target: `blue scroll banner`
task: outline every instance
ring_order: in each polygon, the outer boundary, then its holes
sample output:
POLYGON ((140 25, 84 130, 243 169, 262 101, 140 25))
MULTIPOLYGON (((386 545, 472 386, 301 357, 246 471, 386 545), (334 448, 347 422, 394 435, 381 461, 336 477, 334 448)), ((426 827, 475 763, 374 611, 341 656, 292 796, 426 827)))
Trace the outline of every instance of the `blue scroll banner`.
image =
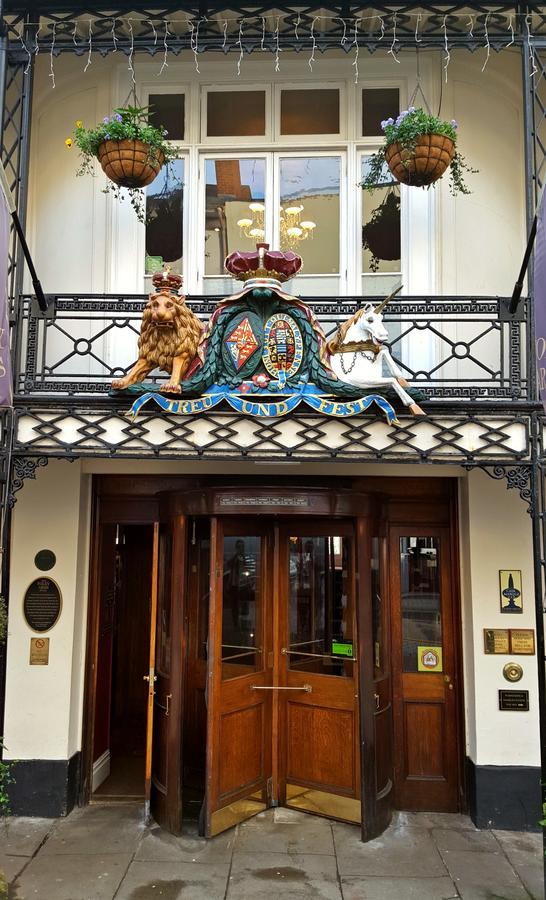
POLYGON ((315 385, 303 384, 298 391, 278 399, 254 399, 250 396, 231 391, 220 385, 212 385, 207 393, 196 399, 172 399, 159 393, 149 392, 142 395, 132 405, 128 415, 135 417, 143 407, 151 401, 155 402, 163 411, 179 415, 194 415, 207 412, 225 400, 237 412, 255 417, 274 418, 283 416, 294 410, 303 401, 314 410, 328 416, 344 418, 356 415, 368 410, 374 402, 386 416, 388 424, 398 424, 395 411, 389 402, 379 395, 370 394, 362 398, 344 401, 324 396, 315 385))

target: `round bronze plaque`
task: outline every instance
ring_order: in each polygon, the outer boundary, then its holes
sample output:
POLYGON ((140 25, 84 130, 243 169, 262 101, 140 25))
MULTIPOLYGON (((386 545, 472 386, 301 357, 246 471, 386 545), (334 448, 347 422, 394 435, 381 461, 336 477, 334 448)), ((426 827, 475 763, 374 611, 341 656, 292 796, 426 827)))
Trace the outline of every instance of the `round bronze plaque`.
POLYGON ((523 673, 523 669, 518 663, 510 662, 503 667, 503 675, 505 679, 511 682, 516 682, 522 679, 523 673))
POLYGON ((60 615, 62 599, 59 587, 51 578, 41 577, 34 580, 28 587, 24 597, 23 609, 26 622, 33 631, 40 632, 46 632, 56 624, 60 615))
POLYGON ((37 568, 41 571, 47 571, 52 569, 56 563, 56 557, 53 551, 46 549, 41 549, 36 555, 34 561, 37 568))

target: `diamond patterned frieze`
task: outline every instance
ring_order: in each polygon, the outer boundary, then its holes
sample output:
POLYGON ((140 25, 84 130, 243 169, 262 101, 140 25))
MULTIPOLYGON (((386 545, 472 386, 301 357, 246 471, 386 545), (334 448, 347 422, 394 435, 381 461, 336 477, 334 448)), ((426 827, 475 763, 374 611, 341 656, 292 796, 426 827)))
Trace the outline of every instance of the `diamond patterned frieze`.
POLYGON ((530 418, 522 415, 515 418, 508 413, 503 415, 433 414, 420 418, 401 417, 399 426, 389 426, 382 417, 363 415, 344 420, 327 418, 306 414, 292 414, 276 419, 257 419, 232 412, 202 414, 182 419, 172 414, 150 414, 142 411, 134 421, 128 418, 126 412, 79 408, 77 412, 60 404, 53 409, 26 408, 17 410, 16 452, 44 453, 50 456, 63 456, 68 452, 78 456, 108 456, 113 454, 136 457, 235 459, 284 458, 310 460, 346 459, 351 461, 384 459, 411 462, 436 461, 440 462, 511 461, 529 459, 530 418))

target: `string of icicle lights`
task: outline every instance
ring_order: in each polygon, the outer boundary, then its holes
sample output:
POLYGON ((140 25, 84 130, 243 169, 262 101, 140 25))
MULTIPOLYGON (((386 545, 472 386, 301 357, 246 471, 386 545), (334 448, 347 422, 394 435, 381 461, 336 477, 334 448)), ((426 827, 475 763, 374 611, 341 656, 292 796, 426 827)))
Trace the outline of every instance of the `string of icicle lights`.
MULTIPOLYGON (((259 51, 274 52, 274 71, 280 73, 281 39, 291 32, 286 26, 281 32, 281 15, 227 18, 145 19, 135 17, 119 17, 52 22, 47 38, 39 39, 44 27, 44 22, 28 23, 15 32, 27 56, 25 74, 29 71, 32 60, 42 49, 49 53, 49 75, 51 87, 55 88, 54 58, 60 51, 58 40, 61 27, 64 33, 72 26, 71 37, 76 51, 85 55, 84 73, 92 63, 95 35, 100 25, 101 49, 104 49, 105 23, 111 22, 109 33, 112 52, 117 52, 119 43, 127 42, 128 69, 134 85, 135 26, 145 26, 153 38, 153 52, 161 53, 161 64, 156 75, 161 75, 168 66, 170 43, 184 35, 188 36, 190 51, 193 55, 195 70, 199 75, 200 29, 213 23, 217 27, 221 50, 225 53, 236 51, 235 72, 240 77, 245 51, 244 39, 248 28, 254 28, 251 39, 259 41, 259 51), (32 39, 28 37, 29 29, 35 29, 32 39)), ((423 40, 422 26, 427 19, 422 12, 397 14, 397 12, 349 18, 316 15, 303 20, 298 12, 292 32, 297 43, 309 43, 308 67, 313 72, 322 29, 330 23, 342 29, 339 44, 340 48, 353 54, 354 83, 358 85, 360 44, 363 38, 385 43, 386 52, 396 64, 400 64, 400 20, 404 22, 406 38, 408 22, 412 23, 413 38, 417 49, 423 40), (307 34, 302 33, 309 19, 311 23, 307 34)), ((456 19, 461 26, 456 35, 483 45, 484 55, 482 72, 486 69, 491 53, 491 20, 495 22, 495 49, 510 48, 516 41, 515 25, 522 25, 527 40, 529 73, 532 78, 538 73, 532 28, 533 14, 487 12, 478 16, 474 13, 431 15, 441 21, 443 64, 444 77, 447 82, 451 57, 448 26, 456 19), (497 47, 504 30, 506 34, 506 42, 497 47), (474 33, 480 27, 480 34, 474 33)))

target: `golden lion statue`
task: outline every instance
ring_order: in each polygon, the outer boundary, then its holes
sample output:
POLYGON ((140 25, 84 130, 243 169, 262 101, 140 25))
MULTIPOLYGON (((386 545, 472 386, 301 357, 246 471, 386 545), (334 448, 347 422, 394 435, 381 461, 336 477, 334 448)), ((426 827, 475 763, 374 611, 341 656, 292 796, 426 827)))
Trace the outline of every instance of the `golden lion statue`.
POLYGON ((163 273, 156 273, 152 280, 157 292, 151 294, 143 313, 140 335, 138 342, 139 357, 136 363, 126 376, 112 382, 112 389, 120 390, 142 381, 149 373, 158 368, 171 374, 170 380, 160 388, 160 392, 173 393, 181 393, 180 383, 196 355, 204 325, 186 305, 183 296, 176 294, 182 283, 182 278, 167 271, 163 273))

